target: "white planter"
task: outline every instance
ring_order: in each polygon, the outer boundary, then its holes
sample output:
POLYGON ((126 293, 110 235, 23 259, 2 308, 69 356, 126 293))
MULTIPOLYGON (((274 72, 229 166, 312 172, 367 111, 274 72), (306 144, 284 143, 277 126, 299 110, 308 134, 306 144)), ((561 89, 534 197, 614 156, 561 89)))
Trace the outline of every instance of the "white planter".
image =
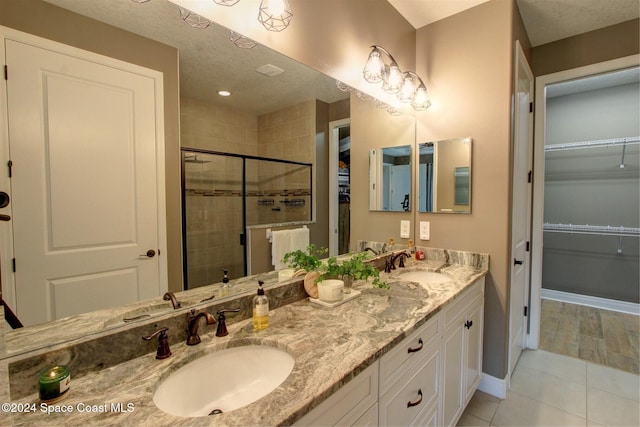
POLYGON ((341 301, 343 298, 344 284, 343 280, 329 279, 317 283, 318 292, 320 301, 330 302, 341 301))

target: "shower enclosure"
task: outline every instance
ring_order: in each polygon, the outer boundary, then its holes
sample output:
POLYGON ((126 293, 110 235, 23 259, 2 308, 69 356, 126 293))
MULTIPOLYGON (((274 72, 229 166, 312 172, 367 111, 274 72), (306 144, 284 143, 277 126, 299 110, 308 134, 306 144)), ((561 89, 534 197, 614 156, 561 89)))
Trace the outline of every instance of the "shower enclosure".
POLYGON ((247 247, 245 243, 246 227, 251 225, 276 224, 297 221, 310 221, 312 214, 312 164, 292 161, 195 149, 182 148, 182 185, 184 288, 188 289, 222 281, 223 270, 227 270, 230 279, 247 275, 247 247))

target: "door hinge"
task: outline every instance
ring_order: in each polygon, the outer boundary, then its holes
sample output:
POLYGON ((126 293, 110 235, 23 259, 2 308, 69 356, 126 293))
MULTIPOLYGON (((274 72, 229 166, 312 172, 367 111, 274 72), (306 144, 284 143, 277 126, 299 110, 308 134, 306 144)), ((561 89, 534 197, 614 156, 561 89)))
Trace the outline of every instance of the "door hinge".
POLYGON ((12 168, 13 164, 11 160, 9 160, 7 164, 8 168, 8 175, 10 179, 12 176, 12 168))
POLYGON ((531 183, 532 181, 532 173, 531 169, 528 173, 528 183, 531 183))
POLYGON ((8 66, 6 65, 4 65, 4 76, 5 80, 8 80, 8 66))
POLYGON ((533 113, 533 110, 534 106, 533 102, 530 102, 529 107, 529 112, 532 113, 533 113))
POLYGON ((524 306, 524 316, 527 317, 528 315, 528 307, 526 306, 524 306))
POLYGON ((16 260, 14 257, 12 260, 12 269, 15 274, 16 271, 16 260))
POLYGON ((528 252, 530 251, 530 243, 528 240, 526 243, 525 251, 528 252))

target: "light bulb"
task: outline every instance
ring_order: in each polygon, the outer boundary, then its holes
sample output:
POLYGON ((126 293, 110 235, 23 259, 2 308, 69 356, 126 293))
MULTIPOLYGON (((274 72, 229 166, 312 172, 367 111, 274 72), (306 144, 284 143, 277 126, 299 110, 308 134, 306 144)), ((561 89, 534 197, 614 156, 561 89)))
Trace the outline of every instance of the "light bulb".
POLYGON ((384 68, 384 64, 382 60, 380 52, 376 48, 370 54, 367 62, 363 71, 363 75, 366 81, 370 83, 377 83, 383 80, 383 76, 384 68))
POLYGON ((395 94, 400 92, 403 82, 402 73, 396 63, 392 63, 386 71, 384 78, 383 90, 390 94, 395 94))
POLYGON ((410 102, 413 100, 416 89, 416 87, 413 76, 408 72, 404 74, 404 79, 403 84, 401 90, 397 95, 399 100, 406 103, 410 102))

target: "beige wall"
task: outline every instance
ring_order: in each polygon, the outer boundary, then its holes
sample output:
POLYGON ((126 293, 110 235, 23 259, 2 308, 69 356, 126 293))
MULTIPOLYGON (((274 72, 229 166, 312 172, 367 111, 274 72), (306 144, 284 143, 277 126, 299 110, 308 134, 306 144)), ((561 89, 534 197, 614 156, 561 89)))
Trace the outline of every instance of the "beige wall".
POLYGON ((179 141, 179 102, 178 51, 173 48, 73 13, 39 0, 0 0, 0 25, 11 28, 93 52, 163 72, 165 118, 165 158, 167 241, 168 274, 169 290, 182 290, 180 183, 179 141))
POLYGON ((543 45, 533 48, 531 62, 532 70, 535 76, 539 76, 556 72, 636 54, 640 53, 640 19, 635 19, 622 23, 543 45))
POLYGON ((473 140, 472 153, 472 203, 471 214, 440 214, 418 213, 416 220, 431 221, 431 239, 427 242, 416 240, 417 244, 442 248, 452 248, 490 254, 490 272, 486 279, 484 371, 497 378, 505 378, 507 352, 509 244, 510 178, 511 150, 510 145, 510 110, 512 47, 512 2, 499 0, 489 2, 417 30, 417 73, 424 76, 434 105, 428 110, 417 114, 417 141, 422 142, 470 136, 473 140))

